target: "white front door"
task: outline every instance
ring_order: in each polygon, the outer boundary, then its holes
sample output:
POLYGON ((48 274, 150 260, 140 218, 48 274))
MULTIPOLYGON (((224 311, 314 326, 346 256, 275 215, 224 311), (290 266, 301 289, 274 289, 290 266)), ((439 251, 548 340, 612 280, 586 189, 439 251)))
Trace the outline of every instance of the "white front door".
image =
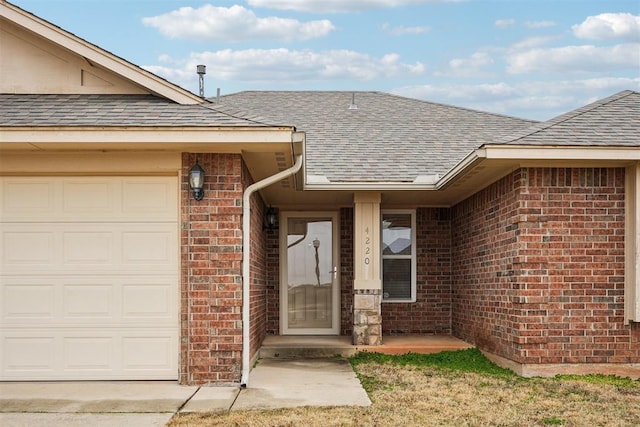
POLYGON ((284 212, 280 221, 281 273, 281 334, 286 335, 336 335, 340 333, 339 290, 339 271, 337 213, 314 212, 310 213, 290 213, 284 212))

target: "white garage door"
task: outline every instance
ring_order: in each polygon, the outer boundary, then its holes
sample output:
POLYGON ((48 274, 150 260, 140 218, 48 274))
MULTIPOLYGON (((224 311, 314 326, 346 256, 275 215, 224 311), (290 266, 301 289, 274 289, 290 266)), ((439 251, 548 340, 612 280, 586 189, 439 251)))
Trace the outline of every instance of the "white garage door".
POLYGON ((0 380, 177 379, 179 339, 178 233, 178 202, 177 177, 5 177, 0 179, 0 368, 0 380))

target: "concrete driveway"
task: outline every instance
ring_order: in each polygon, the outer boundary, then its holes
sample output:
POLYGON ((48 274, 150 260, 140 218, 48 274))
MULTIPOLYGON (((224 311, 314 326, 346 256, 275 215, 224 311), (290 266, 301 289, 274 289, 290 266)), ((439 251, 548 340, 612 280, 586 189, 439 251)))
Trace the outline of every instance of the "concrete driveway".
POLYGON ((0 382, 0 423, 3 427, 47 425, 52 427, 61 426, 70 427, 91 425, 96 427, 131 426, 164 426, 175 415, 181 413, 226 411, 231 410, 271 408, 282 408, 300 406, 369 406, 371 402, 347 361, 343 359, 328 359, 278 360, 262 359, 252 371, 248 388, 242 390, 237 386, 206 387, 182 386, 173 381, 63 382, 0 382))

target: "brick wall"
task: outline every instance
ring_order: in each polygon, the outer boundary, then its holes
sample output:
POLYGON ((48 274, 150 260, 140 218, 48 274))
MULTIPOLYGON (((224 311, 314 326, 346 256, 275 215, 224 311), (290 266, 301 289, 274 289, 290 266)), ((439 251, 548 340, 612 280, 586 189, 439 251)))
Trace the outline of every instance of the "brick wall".
POLYGON ((240 155, 224 154, 197 154, 198 160, 206 173, 204 200, 196 201, 192 198, 188 180, 188 171, 195 162, 196 155, 184 153, 182 160, 181 205, 181 338, 180 383, 185 384, 197 384, 234 382, 239 380, 241 367, 242 335, 241 309, 242 299, 241 267, 242 255, 242 233, 241 228, 243 183, 242 179, 243 167, 240 155))
POLYGON ((340 334, 346 336, 353 336, 353 309, 354 291, 353 287, 354 281, 354 208, 342 208, 340 211, 340 272, 341 288, 340 292, 341 328, 340 334))
MULTIPOLYGON (((431 209, 421 208, 416 211, 417 289, 417 301, 413 303, 382 303, 382 326, 384 335, 417 334, 451 334, 451 280, 450 276, 451 260, 451 227, 447 209, 431 209)), ((353 331, 353 282, 354 278, 353 261, 353 208, 341 208, 340 213, 341 301, 341 334, 351 336, 353 331)))
POLYGON ((518 295, 518 279, 516 269, 518 238, 519 233, 516 222, 518 215, 518 197, 521 180, 519 171, 504 178, 459 204, 451 209, 452 223, 452 324, 453 334, 465 340, 476 344, 481 348, 511 359, 518 357, 513 343, 518 339, 519 323, 513 307, 514 297, 518 295))
POLYGON ((562 168, 523 168, 508 176, 453 208, 454 283, 453 288, 453 328, 456 335, 476 343, 482 348, 520 363, 640 363, 640 348, 637 325, 631 326, 623 324, 624 286, 624 169, 562 168))
POLYGON ((426 208, 421 208, 416 210, 416 258, 417 264, 416 303, 382 303, 382 319, 383 335, 420 334, 451 334, 451 225, 448 209, 426 208))
MULTIPOLYGON (((252 358, 259 349, 259 348, 267 333, 267 307, 268 299, 266 251, 267 241, 265 231, 262 229, 265 210, 264 202, 257 191, 250 198, 251 207, 250 252, 251 256, 250 277, 250 354, 252 358)), ((243 183, 245 188, 252 184, 253 181, 246 167, 243 167, 243 183)))
MULTIPOLYGON (((267 313, 266 324, 266 333, 270 335, 279 335, 280 303, 280 294, 279 290, 280 280, 280 269, 279 264, 280 260, 279 251, 279 228, 269 231, 265 231, 266 241, 266 287, 267 285, 266 294, 267 313)), ((279 227, 283 225, 279 224, 279 227)))

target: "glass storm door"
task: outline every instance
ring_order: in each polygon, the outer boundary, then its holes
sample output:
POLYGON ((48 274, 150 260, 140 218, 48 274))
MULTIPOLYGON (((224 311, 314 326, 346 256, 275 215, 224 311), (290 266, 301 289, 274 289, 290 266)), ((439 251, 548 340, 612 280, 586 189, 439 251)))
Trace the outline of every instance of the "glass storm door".
POLYGON ((338 255, 337 215, 333 213, 285 213, 281 219, 281 301, 281 334, 286 335, 339 335, 339 308, 338 255))

